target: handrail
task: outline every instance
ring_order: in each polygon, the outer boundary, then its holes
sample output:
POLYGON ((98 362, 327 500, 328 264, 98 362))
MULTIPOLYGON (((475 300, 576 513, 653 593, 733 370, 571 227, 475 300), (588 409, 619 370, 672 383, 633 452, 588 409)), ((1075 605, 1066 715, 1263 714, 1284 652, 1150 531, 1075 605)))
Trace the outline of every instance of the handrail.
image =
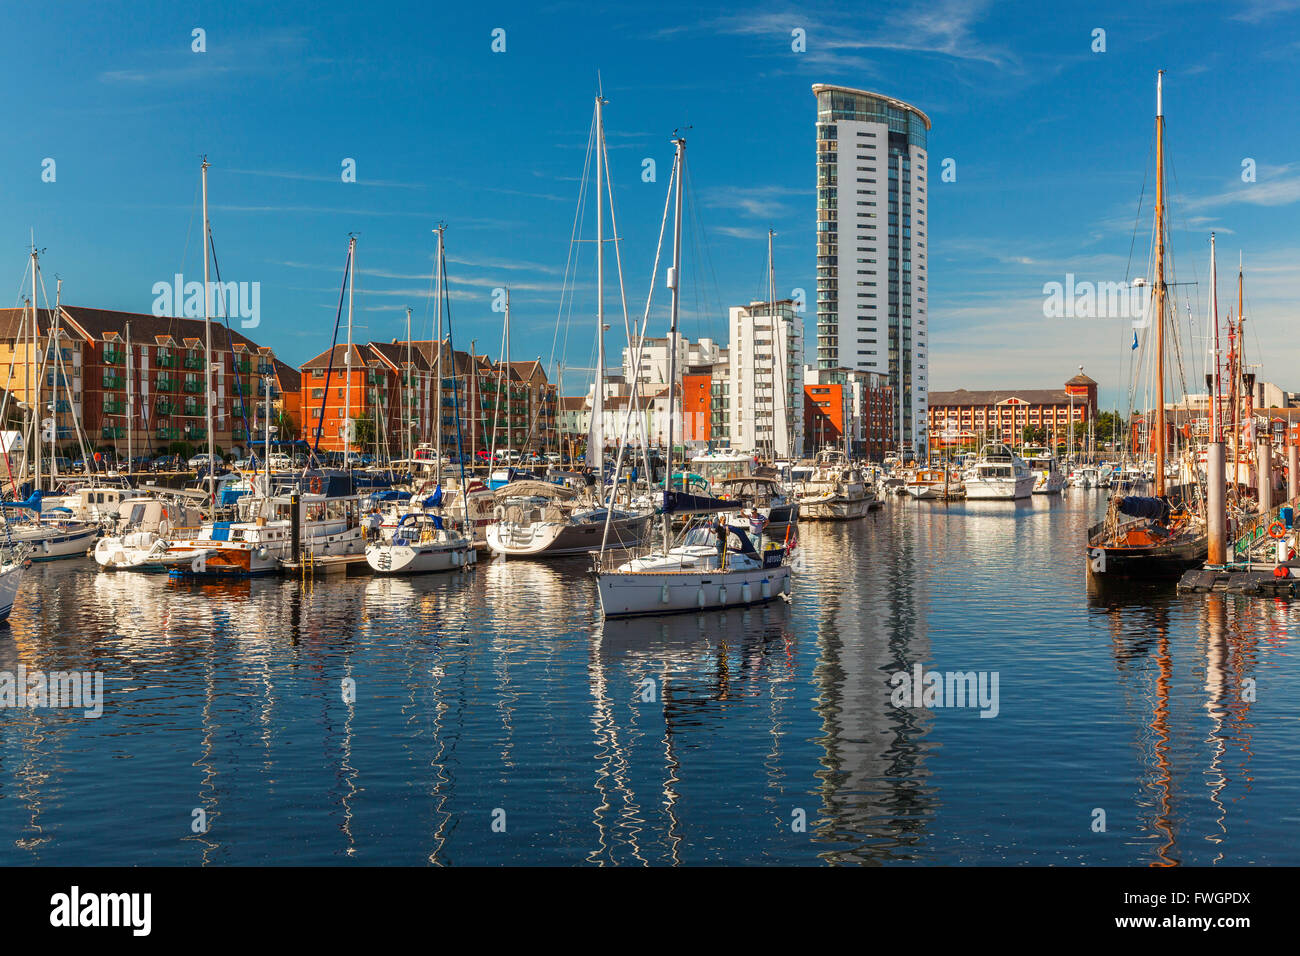
POLYGON ((1293 511, 1300 510, 1300 496, 1281 503, 1266 513, 1257 515, 1241 526, 1233 545, 1233 555, 1238 556, 1248 556, 1253 546, 1262 539, 1267 537, 1267 528, 1275 521, 1280 520, 1282 508, 1290 507, 1293 511))

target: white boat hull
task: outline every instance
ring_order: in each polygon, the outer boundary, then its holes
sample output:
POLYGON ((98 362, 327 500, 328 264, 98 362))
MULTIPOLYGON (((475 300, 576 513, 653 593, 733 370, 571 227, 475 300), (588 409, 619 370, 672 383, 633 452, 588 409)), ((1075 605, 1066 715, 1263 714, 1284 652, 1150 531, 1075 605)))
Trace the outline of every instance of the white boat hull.
POLYGON ((604 618, 614 618, 713 610, 762 604, 789 595, 791 573, 788 564, 769 568, 756 568, 740 571, 620 571, 596 572, 599 597, 604 618))
POLYGON ((810 499, 801 500, 799 504, 801 520, 812 521, 822 521, 853 520, 864 517, 878 500, 873 497, 856 498, 810 499))
POLYGON ((17 561, 0 566, 0 622, 6 621, 11 612, 25 573, 25 562, 17 561))
POLYGON ((449 544, 438 542, 429 542, 407 545, 372 545, 366 549, 366 560, 372 570, 380 574, 417 574, 452 571, 473 566, 477 561, 477 553, 471 543, 449 544))
POLYGON ((1016 479, 989 479, 969 476, 965 479, 966 495, 967 500, 1013 500, 1031 497, 1036 479, 1033 474, 1016 479))

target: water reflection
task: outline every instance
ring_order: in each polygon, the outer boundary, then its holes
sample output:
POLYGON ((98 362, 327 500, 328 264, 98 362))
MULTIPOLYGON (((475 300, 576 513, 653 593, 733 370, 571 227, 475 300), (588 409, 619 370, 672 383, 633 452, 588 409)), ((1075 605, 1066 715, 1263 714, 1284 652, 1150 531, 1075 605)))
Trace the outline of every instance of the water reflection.
POLYGON ((487 562, 468 572, 407 578, 363 575, 208 584, 94 571, 88 563, 34 565, 9 626, 0 631, 0 670, 92 670, 105 674, 105 715, 97 721, 50 710, 0 709, 0 863, 316 863, 677 865, 721 862, 842 864, 1012 862, 1176 865, 1300 860, 1285 827, 1294 801, 1284 785, 1300 764, 1289 692, 1300 675, 1291 647, 1300 605, 1213 595, 1177 597, 1166 588, 1088 589, 1079 542, 1104 502, 1098 495, 1014 503, 896 501, 859 523, 805 527, 795 601, 748 610, 602 623, 587 560, 487 562), (969 711, 893 707, 889 676, 914 667, 1000 672, 1003 709, 994 721, 969 711), (1083 818, 1092 806, 1108 810, 1108 833, 1094 835, 1083 818))

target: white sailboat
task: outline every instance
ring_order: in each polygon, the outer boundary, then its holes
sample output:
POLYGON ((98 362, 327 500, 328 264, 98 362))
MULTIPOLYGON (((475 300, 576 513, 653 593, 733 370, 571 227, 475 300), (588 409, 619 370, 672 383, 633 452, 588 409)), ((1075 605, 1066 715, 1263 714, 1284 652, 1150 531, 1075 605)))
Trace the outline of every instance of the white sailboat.
MULTIPOLYGON (((788 547, 752 534, 750 527, 727 524, 688 528, 681 543, 673 544, 672 520, 674 513, 691 513, 686 496, 664 489, 662 547, 617 564, 605 547, 594 558, 594 570, 603 617, 612 618, 734 607, 762 603, 792 592, 788 547)), ((680 288, 682 202, 685 138, 674 137, 676 149, 671 186, 675 191, 672 265, 668 271, 668 286, 671 291, 669 346, 670 365, 669 384, 670 409, 676 386, 676 349, 680 288)), ((674 415, 669 415, 667 448, 672 452, 674 415)), ((616 481, 626 443, 621 441, 615 475, 616 481)), ((672 474, 670 453, 668 474, 672 474)))
MULTIPOLYGON (((441 507, 444 500, 442 486, 442 428, 435 424, 434 487, 425 500, 439 511, 413 510, 400 516, 389 540, 371 543, 365 550, 367 565, 379 574, 410 574, 449 571, 473 566, 477 559, 468 495, 459 495, 458 502, 464 520, 460 528, 453 527, 445 509, 441 507)), ((440 223, 435 231, 438 237, 435 264, 436 296, 438 300, 435 379, 441 392, 442 372, 442 320, 445 283, 444 226, 440 223)), ((463 465, 461 465, 461 487, 466 488, 463 465)), ((450 310, 448 302, 448 323, 450 327, 450 310)))

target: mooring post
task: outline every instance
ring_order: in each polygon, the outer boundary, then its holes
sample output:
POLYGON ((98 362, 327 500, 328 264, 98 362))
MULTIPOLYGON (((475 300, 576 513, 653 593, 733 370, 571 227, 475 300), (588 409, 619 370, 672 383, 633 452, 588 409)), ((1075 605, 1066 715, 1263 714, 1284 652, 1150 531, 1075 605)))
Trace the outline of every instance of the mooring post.
POLYGON ((1288 501, 1294 501, 1300 494, 1300 446, 1293 436, 1289 436, 1287 449, 1288 453, 1288 466, 1287 470, 1288 488, 1288 501))
POLYGON ((1206 464, 1207 474, 1207 496, 1208 564, 1220 566, 1226 563, 1226 497, 1225 474, 1225 447, 1223 441, 1213 441, 1208 444, 1206 464))
POLYGON ((1266 514, 1272 509, 1272 495, 1273 487, 1271 461, 1271 444, 1267 437, 1257 440, 1257 491, 1260 513, 1262 515, 1266 514))
POLYGON ((295 565, 299 562, 301 553, 301 516, 300 493, 295 491, 290 497, 291 509, 291 546, 292 560, 295 565))

